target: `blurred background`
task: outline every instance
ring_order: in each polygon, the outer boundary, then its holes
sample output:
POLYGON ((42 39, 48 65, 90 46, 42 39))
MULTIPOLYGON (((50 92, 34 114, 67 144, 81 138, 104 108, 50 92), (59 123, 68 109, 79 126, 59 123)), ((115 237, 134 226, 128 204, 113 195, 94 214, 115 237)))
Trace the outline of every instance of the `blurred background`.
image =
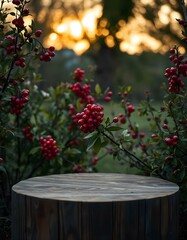
MULTIPOLYGON (((31 0, 30 6, 32 10, 32 16, 36 22, 37 28, 43 30, 42 40, 45 47, 55 46, 56 50, 56 56, 49 65, 41 65, 40 71, 43 79, 41 83, 41 88, 47 88, 51 85, 55 85, 62 81, 67 81, 71 78, 71 74, 76 67, 83 68, 90 77, 104 89, 109 86, 112 91, 116 93, 120 85, 132 85, 134 93, 133 95, 136 100, 142 98, 145 91, 150 91, 154 98, 158 101, 163 94, 160 89, 162 84, 165 80, 164 75, 165 69, 170 63, 168 59, 168 50, 176 44, 182 44, 181 39, 182 36, 180 27, 176 19, 181 18, 182 12, 180 5, 180 1, 172 0, 116 0, 114 1, 106 0, 31 0)), ((179 51, 184 52, 184 48, 182 46, 179 51)), ((32 21, 29 18, 24 21, 32 21)))

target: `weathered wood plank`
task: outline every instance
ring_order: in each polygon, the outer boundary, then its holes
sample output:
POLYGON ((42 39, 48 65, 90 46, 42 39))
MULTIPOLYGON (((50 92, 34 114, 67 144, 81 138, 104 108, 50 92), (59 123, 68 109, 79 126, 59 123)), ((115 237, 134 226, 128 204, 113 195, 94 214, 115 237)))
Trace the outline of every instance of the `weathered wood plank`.
POLYGON ((147 239, 156 240, 160 239, 160 231, 161 233, 160 226, 160 218, 161 220, 160 213, 160 199, 158 198, 149 200, 146 201, 146 213, 145 211, 146 225, 145 234, 147 238, 147 239))
POLYGON ((18 240, 19 239, 24 239, 25 237, 26 227, 25 214, 26 216, 25 207, 25 196, 23 195, 12 194, 12 214, 14 217, 14 221, 12 221, 12 229, 14 229, 13 235, 14 233, 15 237, 14 235, 13 238, 18 240))
POLYGON ((81 235, 82 235, 81 228, 81 203, 76 202, 64 201, 59 203, 59 239, 65 240, 67 239, 72 240, 76 239, 78 240, 82 240, 81 235))

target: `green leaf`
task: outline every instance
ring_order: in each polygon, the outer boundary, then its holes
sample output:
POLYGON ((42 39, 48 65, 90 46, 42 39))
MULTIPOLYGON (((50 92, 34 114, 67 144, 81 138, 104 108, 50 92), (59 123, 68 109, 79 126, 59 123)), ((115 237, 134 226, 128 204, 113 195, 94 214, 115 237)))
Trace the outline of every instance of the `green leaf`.
POLYGON ((81 153, 81 151, 75 148, 70 148, 66 149, 63 153, 69 155, 67 154, 72 155, 76 155, 81 153))
POLYGON ((93 132, 84 137, 84 139, 88 139, 93 137, 98 134, 96 131, 93 132))
POLYGON ((98 135, 96 135, 92 138, 91 138, 88 144, 87 151, 89 151, 95 144, 98 138, 100 138, 100 136, 98 135))
POLYGON ((106 140, 101 143, 101 148, 105 147, 109 142, 109 140, 106 140))
POLYGON ((123 128, 116 126, 112 126, 105 129, 108 131, 118 131, 123 129, 123 128))
POLYGON ((105 122, 106 125, 110 123, 110 118, 108 116, 105 122))
POLYGON ((126 89, 128 93, 131 92, 132 88, 130 85, 129 86, 128 85, 126 89))
POLYGON ((128 129, 127 129, 123 131, 122 132, 122 136, 125 137, 125 138, 130 136, 128 129))
POLYGON ((99 84, 96 84, 95 86, 95 90, 97 94, 101 94, 102 92, 101 88, 99 84))
POLYGON ((95 142, 94 146, 93 147, 96 154, 98 154, 100 150, 102 145, 101 140, 101 139, 99 136, 95 142))
POLYGON ((82 152, 76 148, 71 148, 69 149, 71 154, 74 155, 80 154, 82 152))
POLYGON ((38 152, 38 149, 39 151, 40 147, 34 147, 36 148, 32 148, 29 152, 29 154, 33 155, 38 152))
POLYGON ((6 169, 2 166, 0 166, 0 172, 2 172, 6 174, 7 174, 6 169))
POLYGON ((179 175, 178 175, 180 179, 181 182, 185 176, 185 169, 183 168, 181 169, 180 170, 179 175))

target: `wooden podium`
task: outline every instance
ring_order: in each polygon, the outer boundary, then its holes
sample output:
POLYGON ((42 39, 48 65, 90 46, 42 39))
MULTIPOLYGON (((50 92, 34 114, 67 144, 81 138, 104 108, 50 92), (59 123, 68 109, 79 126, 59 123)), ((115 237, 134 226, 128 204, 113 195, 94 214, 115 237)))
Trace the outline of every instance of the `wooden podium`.
POLYGON ((12 191, 12 240, 177 240, 178 232, 178 185, 158 178, 124 174, 94 173, 82 173, 76 174, 52 175, 32 178, 22 181, 13 186, 12 191))

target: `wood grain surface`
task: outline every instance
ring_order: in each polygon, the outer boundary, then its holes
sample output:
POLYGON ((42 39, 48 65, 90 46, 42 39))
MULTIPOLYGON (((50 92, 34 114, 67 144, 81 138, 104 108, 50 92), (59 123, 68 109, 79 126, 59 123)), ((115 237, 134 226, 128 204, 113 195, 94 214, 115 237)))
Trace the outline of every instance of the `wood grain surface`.
POLYGON ((22 181, 15 185, 12 189, 17 193, 38 198, 59 200, 76 201, 90 202, 125 201, 156 198, 157 197, 167 196, 173 194, 179 190, 178 186, 175 184, 158 178, 141 176, 124 174, 110 174, 94 173, 90 174, 86 173, 79 174, 75 174, 53 175, 41 177, 37 177, 22 181))

